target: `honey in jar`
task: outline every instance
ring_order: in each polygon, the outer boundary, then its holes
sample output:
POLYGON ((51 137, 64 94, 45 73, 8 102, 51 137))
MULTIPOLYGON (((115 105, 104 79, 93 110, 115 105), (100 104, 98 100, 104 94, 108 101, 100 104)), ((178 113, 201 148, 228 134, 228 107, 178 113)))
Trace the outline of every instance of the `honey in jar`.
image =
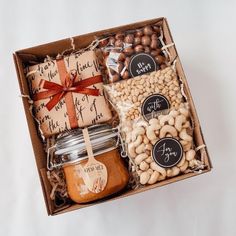
POLYGON ((129 177, 128 171, 123 162, 118 149, 118 130, 108 125, 98 125, 88 128, 88 133, 95 161, 88 166, 89 159, 87 147, 87 143, 86 143, 81 129, 75 130, 72 132, 59 138, 56 144, 56 150, 54 154, 59 160, 59 164, 53 166, 62 166, 65 176, 69 196, 75 203, 86 203, 104 198, 120 191, 126 187, 129 177), (95 181, 90 185, 91 181, 91 177, 93 177, 95 181))

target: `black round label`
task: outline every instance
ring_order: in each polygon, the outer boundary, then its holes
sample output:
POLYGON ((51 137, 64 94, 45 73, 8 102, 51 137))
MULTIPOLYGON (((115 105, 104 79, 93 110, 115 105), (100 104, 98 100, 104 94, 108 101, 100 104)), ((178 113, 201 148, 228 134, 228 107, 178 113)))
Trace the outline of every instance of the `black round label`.
POLYGON ((148 73, 156 70, 160 68, 159 67, 152 56, 146 53, 139 53, 133 56, 132 56, 129 64, 129 68, 128 68, 131 75, 133 77, 148 73))
POLYGON ((163 138, 156 142, 153 148, 152 152, 152 156, 155 162, 160 166, 164 168, 169 168, 174 166, 178 164, 181 160, 183 156, 183 148, 181 144, 177 139, 169 137, 165 137, 167 138, 163 138))
POLYGON ((167 98, 164 96, 160 94, 154 94, 149 96, 143 101, 141 108, 141 113, 145 120, 150 120, 151 118, 155 118, 161 114, 167 114, 170 107, 170 104, 167 98))

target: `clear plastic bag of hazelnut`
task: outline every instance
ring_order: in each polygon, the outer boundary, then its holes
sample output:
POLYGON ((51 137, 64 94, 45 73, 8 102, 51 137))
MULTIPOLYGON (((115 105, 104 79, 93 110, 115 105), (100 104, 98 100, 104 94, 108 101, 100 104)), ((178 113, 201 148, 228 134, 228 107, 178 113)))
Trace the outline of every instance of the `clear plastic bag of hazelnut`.
POLYGON ((124 32, 119 32, 113 35, 110 35, 100 40, 99 49, 101 50, 103 57, 102 65, 101 65, 107 81, 106 82, 110 83, 115 82, 119 80, 126 79, 139 75, 152 72, 152 71, 160 69, 164 69, 166 66, 167 59, 164 55, 161 49, 163 46, 159 39, 161 36, 161 26, 157 25, 147 25, 147 26, 133 30, 128 30, 124 32))

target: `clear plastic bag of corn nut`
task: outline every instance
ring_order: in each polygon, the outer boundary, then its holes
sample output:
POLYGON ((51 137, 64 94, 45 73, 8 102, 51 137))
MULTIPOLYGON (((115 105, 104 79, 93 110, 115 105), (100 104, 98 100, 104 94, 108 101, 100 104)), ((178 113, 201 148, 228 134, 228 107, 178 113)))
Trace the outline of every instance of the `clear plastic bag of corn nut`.
POLYGON ((168 63, 168 49, 165 45, 163 38, 162 28, 157 23, 152 25, 147 25, 141 28, 129 30, 122 32, 117 32, 116 34, 105 36, 99 40, 100 42, 98 48, 103 56, 104 60, 101 66, 103 69, 104 75, 108 83, 115 82, 119 80, 131 78, 136 76, 154 71, 166 67, 168 63))
POLYGON ((154 118, 148 120, 141 117, 121 124, 121 129, 128 156, 134 167, 139 177, 138 181, 140 185, 154 184, 160 181, 182 174, 197 171, 204 168, 204 163, 203 163, 195 150, 195 146, 193 136, 193 126, 187 102, 178 109, 173 108, 154 118))
POLYGON ((107 97, 110 102, 117 111, 122 122, 130 121, 144 116, 147 119, 153 118, 161 113, 166 113, 164 112, 171 108, 179 109, 182 105, 183 107, 185 99, 181 91, 181 83, 176 74, 175 70, 171 67, 167 67, 161 70, 155 71, 150 73, 125 80, 119 81, 115 83, 104 85, 105 90, 107 93, 107 97))

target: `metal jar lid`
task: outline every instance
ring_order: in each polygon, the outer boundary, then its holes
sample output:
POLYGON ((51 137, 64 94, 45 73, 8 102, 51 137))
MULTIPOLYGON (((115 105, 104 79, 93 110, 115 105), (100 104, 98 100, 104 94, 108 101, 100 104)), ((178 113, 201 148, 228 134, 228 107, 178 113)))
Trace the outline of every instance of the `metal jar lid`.
MULTIPOLYGON (((51 161, 52 157, 50 158, 48 167, 50 169, 61 166, 67 164, 71 164, 75 162, 80 161, 87 158, 87 151, 82 132, 82 129, 76 129, 64 133, 59 136, 56 141, 54 148, 54 152, 52 156, 54 160, 51 161)), ((94 156, 104 153, 117 148, 118 144, 118 129, 106 124, 100 125, 95 125, 88 128, 89 135, 91 144, 93 149, 94 156)))

